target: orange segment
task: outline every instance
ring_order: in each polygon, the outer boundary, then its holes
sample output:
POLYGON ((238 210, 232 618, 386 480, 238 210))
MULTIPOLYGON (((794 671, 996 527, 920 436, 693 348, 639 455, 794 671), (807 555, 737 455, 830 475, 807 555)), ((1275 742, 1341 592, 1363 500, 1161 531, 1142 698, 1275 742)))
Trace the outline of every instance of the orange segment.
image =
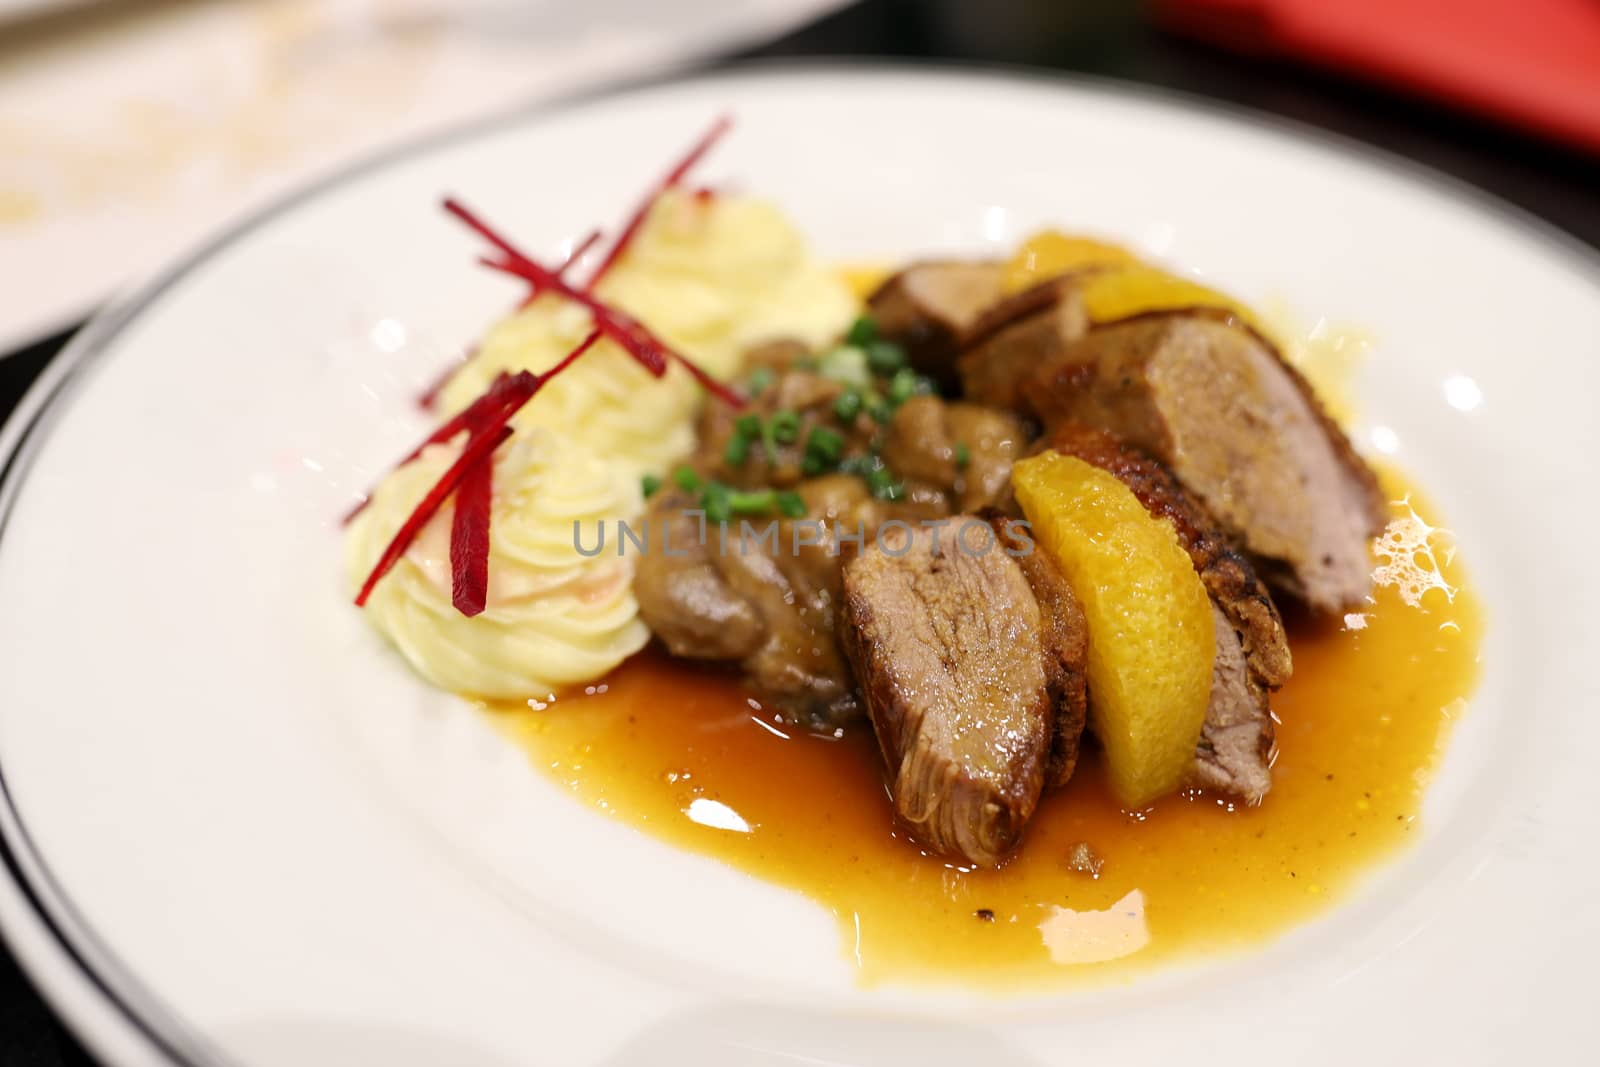
POLYGON ((1140 262, 1134 254, 1123 247, 1092 238, 1065 234, 1051 229, 1034 235, 1022 244, 1006 266, 1002 284, 1004 293, 1019 292, 1045 280, 1087 267, 1131 265, 1140 262))
POLYGON ((1017 463, 1011 476, 1016 494, 1039 546, 1060 564, 1085 612, 1089 633, 1088 677, 1091 724, 1103 745, 1111 785, 1122 803, 1136 809, 1179 787, 1191 768, 1211 689, 1215 634, 1210 599, 1169 520, 1153 518, 1127 487, 1107 471, 1061 453, 1047 452, 1017 463))

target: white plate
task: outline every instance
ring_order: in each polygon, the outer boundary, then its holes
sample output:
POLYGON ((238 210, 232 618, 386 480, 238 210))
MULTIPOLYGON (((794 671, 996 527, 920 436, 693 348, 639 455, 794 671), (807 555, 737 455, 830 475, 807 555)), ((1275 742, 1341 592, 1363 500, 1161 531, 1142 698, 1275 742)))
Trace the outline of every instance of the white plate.
POLYGON ((92 1046, 118 1064, 675 1064, 1274 1063, 1561 1061, 1590 1026, 1600 820, 1593 662, 1600 577, 1591 545, 1600 298, 1595 261, 1527 220, 1391 162, 1159 97, 1023 77, 838 69, 731 74, 586 102, 458 135, 319 186, 231 234, 89 328, 48 374, 0 440, 11 464, 0 544, 0 823, 10 858, 0 915, 17 953, 92 1046), (1283 293, 1306 314, 1367 323, 1381 341, 1361 380, 1362 440, 1389 444, 1450 517, 1491 612, 1484 680, 1431 793, 1424 839, 1324 918, 1258 951, 1099 991, 1007 1001, 855 989, 829 916, 808 901, 644 837, 580 806, 537 774, 469 708, 426 690, 377 641, 343 599, 335 515, 415 434, 414 389, 504 306, 507 284, 470 266, 477 247, 434 207, 442 192, 456 191, 534 247, 547 249, 616 213, 710 115, 731 105, 740 123, 708 171, 782 202, 829 257, 991 250, 1046 222, 1092 227, 1189 267, 1250 298, 1283 293))

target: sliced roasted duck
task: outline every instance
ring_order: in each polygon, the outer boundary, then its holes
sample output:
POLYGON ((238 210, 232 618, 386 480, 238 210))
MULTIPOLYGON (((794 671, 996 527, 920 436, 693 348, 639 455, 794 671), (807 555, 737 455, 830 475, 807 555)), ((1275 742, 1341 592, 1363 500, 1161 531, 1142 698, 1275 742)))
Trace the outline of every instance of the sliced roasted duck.
MULTIPOLYGON (((892 527, 845 565, 842 640, 857 677, 887 765, 890 790, 898 816, 925 846, 987 866, 997 865, 1018 843, 1043 787, 1054 734, 1046 651, 1048 624, 1020 565, 1003 551, 965 551, 949 531, 892 527)), ((977 524, 987 530, 980 519, 957 515, 953 525, 977 524)))
POLYGON ((1268 581, 1322 612, 1346 611, 1360 602, 1369 589, 1368 539, 1382 529, 1387 511, 1375 476, 1320 405, 1308 383, 1233 310, 1205 307, 1146 311, 1118 321, 1097 322, 1083 299, 1093 286, 1102 296, 1114 275, 1091 271, 1045 282, 1000 302, 979 318, 985 323, 956 362, 967 400, 1018 410, 1047 424, 1064 420, 1099 427, 1148 451, 1168 466, 1258 561, 1268 581))
POLYGON ((1224 316, 1200 310, 1147 316, 1094 329, 1034 372, 1027 391, 1032 408, 1046 423, 1065 420, 1101 427, 1160 458, 1259 562, 1267 579, 1322 612, 1340 612, 1357 606, 1369 591, 1371 566, 1367 541, 1384 527, 1387 510, 1375 476, 1320 406, 1306 381, 1254 333, 1224 316))
POLYGON ((1088 712, 1087 673, 1088 629, 1083 610, 1060 568, 1047 553, 1038 549, 1016 519, 992 509, 985 514, 996 534, 998 548, 1016 560, 1025 575, 1039 605, 1042 622, 1045 671, 1054 717, 1054 723, 1046 776, 1047 789, 1064 785, 1075 771, 1088 712))
POLYGON ((967 261, 930 261, 915 263, 888 279, 867 301, 880 337, 904 347, 914 368, 948 388, 955 386, 954 361, 981 315, 1001 298, 1005 268, 1001 262, 967 261))

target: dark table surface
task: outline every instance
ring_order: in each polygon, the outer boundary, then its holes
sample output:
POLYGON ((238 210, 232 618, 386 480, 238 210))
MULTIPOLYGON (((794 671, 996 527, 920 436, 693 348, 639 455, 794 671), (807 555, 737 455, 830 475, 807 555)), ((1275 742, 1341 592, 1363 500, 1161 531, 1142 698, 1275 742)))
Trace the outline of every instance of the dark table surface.
MULTIPOLYGON (((981 5, 955 0, 868 0, 760 48, 725 61, 802 56, 870 56, 1033 65, 1054 70, 1089 73, 1175 89, 1284 116, 1384 148, 1464 180, 1538 215, 1591 245, 1600 248, 1600 160, 1503 129, 1453 111, 1280 62, 1241 58, 1168 36, 1143 23, 1133 4, 1110 0, 1058 5, 1047 0, 995 0, 981 5)), ((41 1002, 8 953, 0 947, 0 1067, 91 1067, 95 1064, 41 1002)), ((0 420, 10 412, 27 387, 71 336, 68 330, 0 361, 0 420)))

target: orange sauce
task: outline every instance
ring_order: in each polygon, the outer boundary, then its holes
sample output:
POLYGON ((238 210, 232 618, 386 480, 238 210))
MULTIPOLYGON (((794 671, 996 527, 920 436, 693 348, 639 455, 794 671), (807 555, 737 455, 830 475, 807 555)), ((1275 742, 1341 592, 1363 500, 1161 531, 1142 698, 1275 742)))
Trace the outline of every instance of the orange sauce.
POLYGON ((999 871, 968 871, 919 851, 895 825, 870 727, 827 739, 797 734, 751 700, 732 677, 655 653, 638 655, 587 694, 564 697, 543 710, 502 710, 501 721, 542 769, 583 799, 653 835, 808 895, 837 916, 844 958, 858 960, 861 981, 935 981, 1003 988, 1106 978, 1177 958, 1266 940, 1338 899, 1364 871, 1416 836, 1423 786, 1476 679, 1483 612, 1442 532, 1425 523, 1433 514, 1401 477, 1385 477, 1396 519, 1380 548, 1379 583, 1366 610, 1341 622, 1289 618, 1295 665, 1294 679, 1275 697, 1278 751, 1272 791, 1259 808, 1238 808, 1204 792, 1170 796, 1135 815, 1117 807, 1092 751, 1068 787, 1044 798, 1017 855, 999 871), (1078 842, 1088 843, 1103 863, 1097 876, 1073 870, 1067 859, 1078 842))

